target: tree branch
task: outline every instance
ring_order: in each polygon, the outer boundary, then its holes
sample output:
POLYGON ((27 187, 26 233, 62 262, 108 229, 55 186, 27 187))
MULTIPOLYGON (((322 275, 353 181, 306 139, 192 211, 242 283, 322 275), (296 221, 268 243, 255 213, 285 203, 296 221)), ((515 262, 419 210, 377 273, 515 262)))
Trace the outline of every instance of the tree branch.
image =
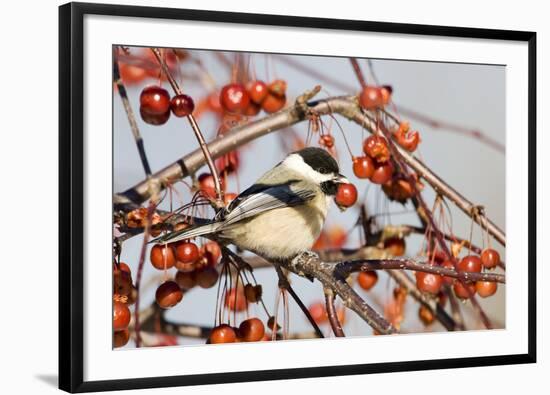
POLYGON ((398 333, 397 329, 363 300, 347 282, 345 273, 338 269, 336 263, 329 263, 321 261, 317 255, 311 252, 306 252, 294 258, 292 261, 283 263, 280 265, 303 277, 320 281, 324 288, 332 290, 334 294, 340 297, 344 305, 354 311, 375 330, 382 334, 389 334, 398 333))

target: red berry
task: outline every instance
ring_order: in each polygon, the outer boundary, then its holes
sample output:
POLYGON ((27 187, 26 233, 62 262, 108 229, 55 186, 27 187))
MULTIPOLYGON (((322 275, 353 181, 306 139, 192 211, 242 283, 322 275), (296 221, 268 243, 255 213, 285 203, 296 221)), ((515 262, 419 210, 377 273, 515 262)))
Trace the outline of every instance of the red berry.
POLYGON ((164 88, 155 85, 151 85, 143 89, 140 95, 140 111, 149 115, 162 115, 170 110, 170 97, 168 92, 164 88))
POLYGON ((119 268, 120 270, 128 273, 129 274, 131 274, 131 271, 130 266, 123 262, 120 262, 119 264, 119 268))
POLYGON ((123 330, 127 328, 130 322, 131 316, 130 310, 126 304, 118 301, 113 302, 113 327, 114 331, 118 331, 123 330))
POLYGON ((383 107, 386 97, 382 95, 381 89, 379 87, 371 86, 365 86, 361 92, 359 96, 359 102, 362 108, 368 110, 372 110, 383 107))
POLYGON ((150 259, 151 263, 156 269, 161 270, 168 269, 172 268, 175 264, 176 260, 173 249, 171 245, 154 245, 151 250, 150 255, 150 259))
POLYGON ((258 302, 261 298, 262 294, 262 287, 263 286, 259 285, 246 284, 244 288, 245 297, 249 303, 254 303, 258 302))
POLYGON ((319 144, 328 148, 330 148, 334 147, 334 138, 332 135, 328 134, 325 134, 321 136, 319 140, 319 144))
POLYGON ((252 117, 258 115, 261 110, 261 106, 251 101, 242 114, 248 117, 252 117))
POLYGON ((384 249, 388 252, 393 256, 402 256, 405 254, 406 246, 405 240, 397 237, 391 237, 393 238, 386 239, 384 242, 384 249))
POLYGON ((488 269, 494 268, 500 264, 500 256, 498 252, 496 250, 488 248, 483 250, 480 257, 483 266, 488 269))
POLYGON ((149 124, 154 125, 156 126, 165 124, 168 120, 170 116, 170 110, 169 110, 162 114, 150 114, 146 112, 141 108, 140 109, 140 114, 143 121, 149 124))
MULTIPOLYGON (((216 199, 216 191, 215 187, 214 178, 210 173, 202 173, 198 179, 200 189, 204 196, 212 199, 216 199)), ((220 177, 221 190, 225 190, 224 182, 224 178, 220 177)))
POLYGON ((346 208, 353 206, 356 202, 358 197, 358 193, 356 187, 352 184, 347 184, 343 183, 338 185, 337 194, 336 192, 335 200, 338 206, 346 208))
POLYGON ((242 340, 246 342, 254 342, 262 340, 265 333, 265 329, 264 325, 260 319, 256 318, 251 318, 242 322, 239 327, 239 333, 242 340))
POLYGON ((116 348, 122 347, 128 343, 130 336, 129 330, 127 329, 123 329, 125 330, 115 331, 113 335, 113 346, 116 348))
POLYGON ((186 241, 177 243, 176 248, 176 256, 177 260, 183 263, 193 263, 197 261, 199 257, 199 249, 195 243, 188 242, 184 242, 186 241))
POLYGON ((380 93, 383 106, 384 105, 388 105, 390 102, 393 89, 391 86, 387 85, 380 87, 380 93))
POLYGON ((394 136, 398 144, 406 150, 410 152, 414 152, 420 142, 420 136, 418 131, 411 131, 413 132, 401 133, 395 133, 394 136))
POLYGON ((263 110, 267 113, 273 113, 277 112, 283 108, 285 106, 286 102, 286 96, 279 97, 273 94, 269 93, 268 93, 264 100, 262 101, 261 106, 263 110))
POLYGON ((247 88, 251 101, 256 104, 260 105, 267 95, 268 91, 267 85, 262 81, 258 80, 256 81, 252 81, 247 84, 247 88))
POLYGON ((359 178, 363 179, 367 179, 371 177, 375 169, 373 160, 370 157, 365 156, 361 157, 357 157, 353 159, 353 171, 355 175, 359 178))
POLYGON ((181 301, 183 297, 183 293, 177 283, 173 281, 166 281, 157 288, 155 296, 156 301, 158 305, 162 308, 167 309, 173 307, 181 301))
POLYGON ((189 96, 184 94, 174 96, 171 100, 170 105, 171 109, 175 116, 180 117, 184 117, 189 115, 193 112, 194 108, 194 103, 193 99, 189 96))
POLYGON ((240 286, 238 289, 233 288, 229 290, 226 294, 225 299, 225 306, 231 310, 239 312, 246 310, 248 303, 245 295, 243 290, 240 286))
POLYGON ((363 150, 365 154, 374 159, 379 163, 383 163, 389 161, 390 157, 390 152, 387 141, 384 137, 377 135, 370 135, 363 143, 363 150))
MULTIPOLYGON (((328 319, 325 304, 321 302, 317 302, 312 304, 308 307, 308 310, 310 314, 313 319, 317 324, 321 324, 327 321, 328 319)), ((270 328, 272 327, 268 325, 270 328)))
POLYGON ((225 193, 224 196, 224 202, 226 206, 228 206, 237 198, 237 194, 233 193, 225 193))
POLYGON ((125 63, 119 62, 119 68, 120 76, 123 81, 126 85, 131 85, 139 83, 143 81, 147 77, 147 73, 144 68, 129 64, 125 63))
POLYGON ((213 267, 206 267, 196 271, 195 274, 196 282, 200 287, 205 289, 213 287, 217 282, 219 275, 217 270, 213 267))
POLYGON ((209 266, 215 266, 218 262, 221 256, 221 249, 218 243, 214 241, 208 241, 201 247, 200 252, 201 256, 205 257, 209 266))
POLYGON ((216 166, 219 172, 221 173, 225 171, 229 174, 238 170, 240 162, 239 153, 236 151, 230 151, 230 152, 222 156, 216 160, 216 166))
POLYGON ((131 292, 132 288, 132 281, 130 273, 124 270, 120 270, 123 268, 113 270, 113 288, 114 286, 113 292, 116 294, 126 296, 131 292))
MULTIPOLYGON (((448 269, 455 270, 455 268, 452 262, 448 260, 446 260, 440 265, 443 267, 448 269)), ((446 276, 443 276, 444 283, 445 283, 448 285, 453 285, 455 281, 455 278, 446 276)))
POLYGON ((357 280, 359 285, 363 290, 368 291, 374 287, 378 280, 378 275, 376 271, 361 271, 358 275, 357 280))
POLYGON ((281 98, 285 97, 286 93, 287 85, 286 81, 282 80, 279 79, 274 81, 269 84, 268 89, 271 94, 280 98, 281 98))
POLYGON ((248 93, 243 85, 237 83, 233 83, 224 86, 221 91, 220 96, 220 102, 222 106, 226 111, 234 113, 243 113, 249 104, 250 100, 248 93))
POLYGON ((222 324, 212 329, 209 339, 209 343, 213 344, 232 343, 236 341, 237 337, 234 329, 230 326, 226 324, 222 324))
POLYGON ((476 293, 476 287, 474 283, 466 283, 465 287, 460 281, 456 281, 454 284, 453 289, 455 293, 456 296, 461 299, 468 299, 470 295, 471 294, 467 291, 469 290, 470 291, 472 295, 476 293))
POLYGON ((178 271, 176 274, 175 280, 178 285, 182 290, 186 291, 192 289, 197 283, 195 272, 186 272, 178 271))
POLYGON ((477 281, 475 285, 476 290, 480 297, 485 298, 489 297, 495 294, 497 290, 497 286, 498 287, 496 282, 482 281, 477 281))
POLYGON ((379 184, 384 184, 391 180, 394 170, 393 164, 390 162, 379 164, 375 164, 375 168, 373 173, 370 179, 372 183, 379 184))
POLYGON ((457 265, 457 269, 458 271, 467 272, 477 272, 477 273, 481 272, 482 267, 482 263, 480 258, 474 255, 468 255, 463 258, 459 261, 457 265))
MULTIPOLYGON (((392 178, 387 182, 382 185, 382 189, 386 195, 390 200, 399 202, 403 204, 410 198, 414 195, 415 191, 413 186, 408 180, 402 179, 398 179, 392 178)), ((417 182, 417 188, 419 188, 419 184, 417 182)))
POLYGON ((438 294, 443 284, 443 277, 437 274, 417 271, 415 274, 416 280, 416 284, 419 290, 435 295, 438 294))
POLYGON ((433 322, 435 318, 433 312, 427 307, 423 305, 421 305, 418 312, 419 318, 422 322, 425 325, 429 325, 433 322))

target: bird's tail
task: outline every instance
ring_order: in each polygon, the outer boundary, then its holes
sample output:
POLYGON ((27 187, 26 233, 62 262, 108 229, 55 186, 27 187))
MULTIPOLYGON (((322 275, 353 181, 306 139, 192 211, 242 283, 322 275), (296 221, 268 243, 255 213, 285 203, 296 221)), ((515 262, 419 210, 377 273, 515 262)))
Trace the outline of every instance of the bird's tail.
POLYGON ((195 237, 214 233, 223 225, 219 222, 212 222, 205 224, 197 225, 161 236, 151 241, 151 243, 162 244, 167 243, 171 243, 195 237))

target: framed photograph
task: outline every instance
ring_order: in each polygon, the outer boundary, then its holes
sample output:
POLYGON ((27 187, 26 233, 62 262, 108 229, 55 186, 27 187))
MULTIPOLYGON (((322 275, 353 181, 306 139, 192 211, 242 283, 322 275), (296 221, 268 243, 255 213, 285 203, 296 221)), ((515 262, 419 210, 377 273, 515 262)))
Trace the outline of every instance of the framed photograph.
POLYGON ((99 4, 70 3, 60 7, 59 57, 60 104, 59 387, 70 392, 82 392, 525 363, 536 362, 535 268, 536 244, 535 69, 536 33, 482 29, 99 4))

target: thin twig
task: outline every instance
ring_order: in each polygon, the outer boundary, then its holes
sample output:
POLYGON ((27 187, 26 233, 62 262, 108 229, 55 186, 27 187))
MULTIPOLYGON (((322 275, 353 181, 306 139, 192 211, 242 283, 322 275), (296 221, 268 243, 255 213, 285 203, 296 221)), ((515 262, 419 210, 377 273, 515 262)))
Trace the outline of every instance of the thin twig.
POLYGON ((338 318, 334 302, 334 294, 331 289, 325 288, 324 292, 325 294, 325 300, 327 312, 328 319, 334 334, 337 337, 345 337, 344 330, 343 332, 342 326, 338 318))
POLYGON ((349 261, 345 261, 337 263, 337 268, 347 274, 360 271, 385 270, 410 270, 436 274, 447 277, 455 278, 467 282, 485 281, 489 282, 506 283, 505 275, 489 272, 470 272, 458 271, 438 265, 432 265, 426 262, 420 262, 410 259, 402 258, 404 259, 391 258, 393 259, 376 259, 370 260, 364 259, 349 261))
POLYGON ((281 268, 278 264, 272 264, 275 268, 278 275, 279 281, 279 288, 286 289, 298 305, 310 323, 317 337, 324 338, 323 334, 319 327, 311 315, 311 314, 305 305, 296 293, 281 268))
MULTIPOLYGON (((223 201, 223 194, 218 174, 214 163, 203 135, 193 114, 188 114, 187 118, 196 137, 207 164, 213 177, 216 194, 216 207, 220 208, 224 206, 223 201)), ((171 73, 167 65, 162 57, 158 48, 150 48, 162 68, 172 88, 176 95, 184 94, 183 93, 177 82, 171 73)))
POLYGON ((146 155, 143 140, 136 121, 135 116, 130 103, 125 86, 120 76, 119 66, 115 47, 115 56, 113 56, 113 77, 120 97, 129 122, 132 133, 138 150, 139 156, 147 178, 151 176, 152 172, 146 155))
POLYGON ((349 58, 351 64, 353 68, 355 74, 360 84, 361 88, 365 88, 367 85, 364 75, 358 63, 357 59, 352 57, 353 58, 349 58))

